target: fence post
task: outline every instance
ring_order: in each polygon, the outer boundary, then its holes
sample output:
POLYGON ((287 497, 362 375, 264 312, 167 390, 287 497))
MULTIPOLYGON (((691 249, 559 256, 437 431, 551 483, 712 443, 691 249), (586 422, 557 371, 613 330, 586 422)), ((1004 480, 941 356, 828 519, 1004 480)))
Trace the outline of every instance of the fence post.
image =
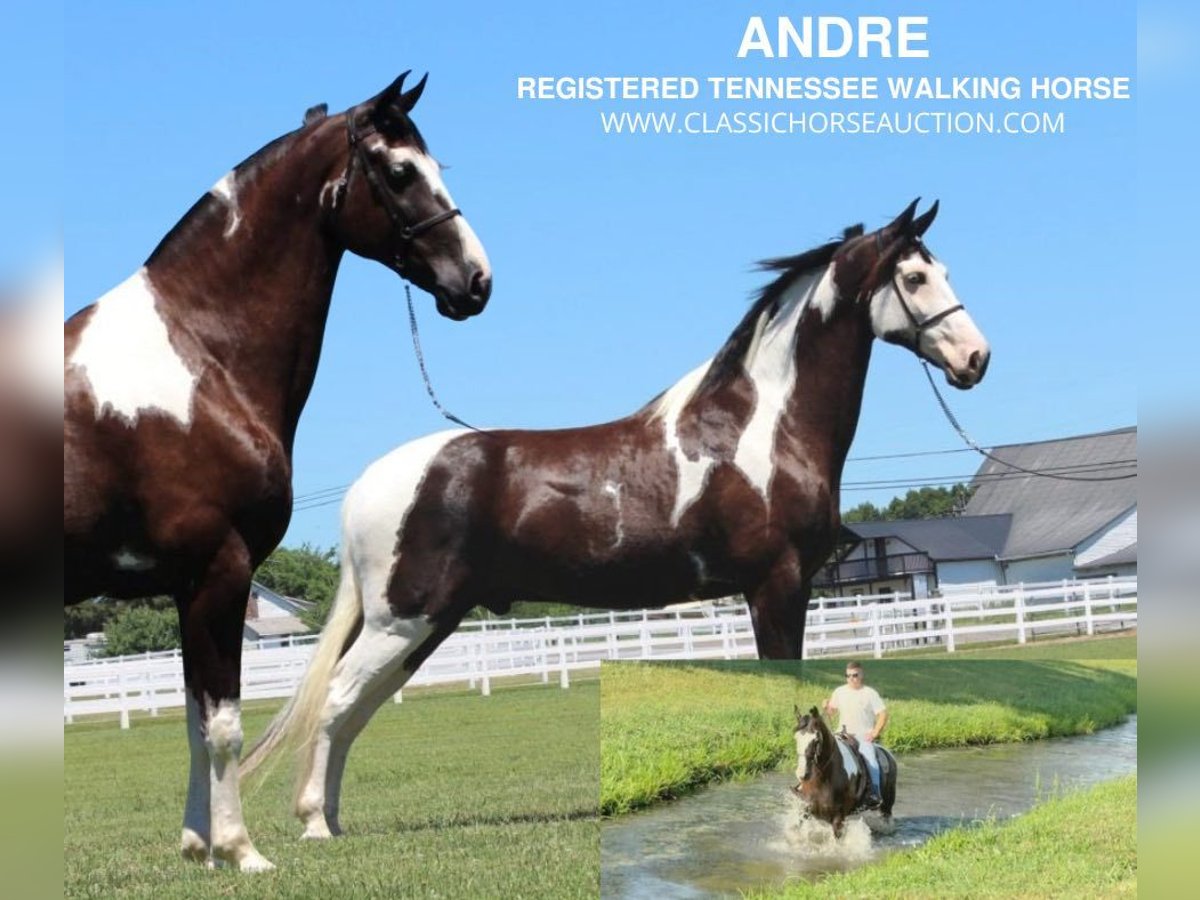
POLYGON ((558 637, 560 666, 560 687, 566 690, 569 686, 569 677, 566 648, 566 635, 561 633, 558 637))
POLYGON ((403 689, 399 689, 401 690, 397 690, 393 696, 393 701, 395 704, 399 704, 403 702, 403 696, 402 698, 403 689))
POLYGON ((1016 620, 1018 632, 1018 644, 1025 644, 1027 641, 1027 632, 1025 620, 1025 600, 1023 591, 1019 588, 1014 597, 1014 603, 1016 614, 1016 620))
POLYGON ((469 690, 475 690, 477 682, 476 674, 478 650, 476 642, 471 642, 467 644, 467 658, 468 686, 469 690))
POLYGON ((1083 587, 1085 619, 1086 623, 1086 632, 1088 636, 1093 636, 1095 632, 1092 603, 1092 598, 1089 584, 1085 582, 1083 587))
POLYGON ((120 717, 120 728, 127 731, 130 727, 130 719, 124 678, 123 667, 117 667, 117 674, 120 717))
POLYGON ((878 659, 882 657, 881 626, 881 611, 879 603, 871 606, 871 627, 874 658, 878 659))
POLYGON ((490 696, 490 665, 488 655, 488 648, 487 644, 481 642, 478 647, 478 657, 480 665, 481 675, 481 696, 490 696))
POLYGON ((953 627, 952 602, 952 598, 946 596, 944 604, 944 617, 946 632, 946 643, 948 652, 952 653, 955 652, 955 637, 953 627))

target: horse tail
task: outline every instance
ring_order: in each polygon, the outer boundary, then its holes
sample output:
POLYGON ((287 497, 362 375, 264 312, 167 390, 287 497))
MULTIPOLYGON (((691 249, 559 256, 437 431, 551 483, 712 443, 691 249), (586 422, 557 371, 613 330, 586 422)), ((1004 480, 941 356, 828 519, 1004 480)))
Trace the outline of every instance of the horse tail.
POLYGON ((305 759, 301 769, 301 783, 307 777, 312 755, 310 750, 320 725, 320 720, 336 665, 349 647, 361 626, 363 615, 361 588, 348 551, 344 546, 341 555, 341 571, 339 584, 333 604, 304 676, 294 695, 270 723, 264 733, 247 754, 240 767, 240 774, 245 778, 286 746, 305 759))

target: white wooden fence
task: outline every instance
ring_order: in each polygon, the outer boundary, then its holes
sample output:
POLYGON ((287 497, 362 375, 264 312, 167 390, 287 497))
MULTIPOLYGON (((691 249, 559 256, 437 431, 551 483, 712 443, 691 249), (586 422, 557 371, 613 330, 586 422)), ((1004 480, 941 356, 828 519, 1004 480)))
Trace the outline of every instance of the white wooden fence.
MULTIPOLYGON (((560 619, 467 621, 435 651, 409 682, 410 686, 459 683, 488 695, 494 678, 525 676, 568 687, 572 671, 597 668, 603 660, 726 659, 757 657, 749 613, 743 601, 646 611, 581 614, 560 619)), ((1135 577, 980 588, 925 600, 896 595, 814 600, 808 611, 804 655, 872 655, 877 658, 890 651, 941 646, 951 653, 962 643, 985 640, 1015 640, 1022 644, 1036 636, 1083 634, 1134 627, 1137 621, 1137 582, 1135 577)), ((70 663, 64 666, 64 721, 69 724, 78 716, 118 713, 122 728, 128 728, 130 711, 150 712, 185 704, 179 651, 70 663)), ((315 636, 308 636, 288 647, 244 648, 241 696, 249 700, 290 696, 304 672, 315 636)))

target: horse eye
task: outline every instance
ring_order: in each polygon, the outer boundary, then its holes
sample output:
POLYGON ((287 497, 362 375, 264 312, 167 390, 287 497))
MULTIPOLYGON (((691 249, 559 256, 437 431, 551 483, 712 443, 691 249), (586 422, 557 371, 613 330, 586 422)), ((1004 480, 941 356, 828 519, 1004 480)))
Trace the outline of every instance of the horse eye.
POLYGON ((388 178, 394 187, 399 188, 403 187, 411 178, 416 168, 409 162, 405 161, 391 165, 388 170, 388 178))
POLYGON ((924 273, 920 272, 913 272, 905 276, 905 282, 912 287, 916 287, 926 283, 926 277, 924 273))

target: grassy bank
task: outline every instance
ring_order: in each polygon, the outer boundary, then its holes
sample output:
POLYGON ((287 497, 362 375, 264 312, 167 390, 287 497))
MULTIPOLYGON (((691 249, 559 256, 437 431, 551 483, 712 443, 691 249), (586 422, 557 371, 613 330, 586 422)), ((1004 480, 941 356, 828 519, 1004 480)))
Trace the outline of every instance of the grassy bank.
MULTIPOLYGON (((844 679, 844 660, 820 660, 801 663, 672 663, 604 665, 601 683, 601 813, 621 814, 716 780, 753 774, 777 766, 794 767, 793 707, 819 705, 844 679)), ((1073 662, 1055 661, 926 661, 886 660, 868 662, 868 682, 879 690, 889 705, 891 719, 883 743, 896 752, 925 748, 1019 741, 1090 732, 1117 723, 1136 709, 1136 661, 1073 662)))
POLYGON ((960 897, 983 898, 1020 897, 1134 897, 1137 893, 1137 776, 1129 777, 1051 799, 1016 819, 945 832, 915 850, 895 853, 881 863, 831 877, 817 884, 795 883, 778 892, 754 893, 753 897, 960 897))
MULTIPOLYGON (((243 797, 248 825, 258 847, 279 869, 253 878, 183 863, 177 852, 187 773, 186 731, 181 713, 141 720, 124 733, 111 722, 67 727, 64 738, 64 895, 71 897, 325 897, 466 896, 594 897, 598 889, 598 683, 593 681, 562 690, 554 686, 498 690, 488 699, 475 694, 406 696, 403 705, 386 704, 357 742, 347 770, 341 810, 347 837, 331 842, 300 842, 298 823, 290 816, 291 772, 282 764, 257 791, 243 797)), ((262 731, 271 711, 258 707, 244 717, 249 740, 262 731)))

